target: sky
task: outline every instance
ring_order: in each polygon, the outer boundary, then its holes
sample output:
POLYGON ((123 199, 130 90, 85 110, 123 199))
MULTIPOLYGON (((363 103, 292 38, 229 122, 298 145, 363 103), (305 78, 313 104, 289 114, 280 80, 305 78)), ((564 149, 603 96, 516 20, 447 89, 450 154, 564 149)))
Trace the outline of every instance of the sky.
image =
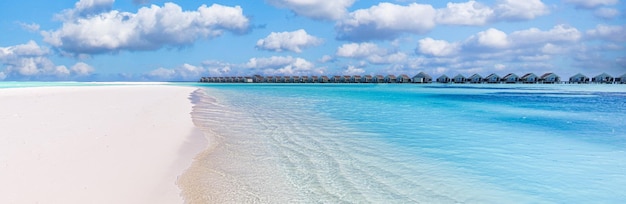
POLYGON ((626 4, 619 0, 489 0, 452 1, 430 0, 216 0, 171 1, 151 0, 22 0, 18 1, 0 1, 0 81, 197 81, 201 76, 302 75, 317 75, 416 74, 423 71, 435 77, 445 74, 449 76, 479 74, 484 76, 493 73, 503 76, 509 73, 520 75, 532 72, 538 75, 552 71, 565 79, 579 72, 591 77, 604 72, 614 76, 626 75, 626 4))

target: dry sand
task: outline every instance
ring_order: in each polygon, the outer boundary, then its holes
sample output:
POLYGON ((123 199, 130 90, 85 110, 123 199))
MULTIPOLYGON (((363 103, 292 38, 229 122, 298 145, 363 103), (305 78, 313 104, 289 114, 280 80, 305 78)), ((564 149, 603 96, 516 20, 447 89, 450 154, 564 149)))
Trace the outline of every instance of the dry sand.
POLYGON ((176 184, 177 177, 191 164, 192 158, 206 146, 206 141, 201 134, 193 125, 190 115, 192 105, 188 97, 196 88, 159 85, 125 85, 121 86, 65 87, 0 89, 0 203, 183 203, 179 189, 176 184))

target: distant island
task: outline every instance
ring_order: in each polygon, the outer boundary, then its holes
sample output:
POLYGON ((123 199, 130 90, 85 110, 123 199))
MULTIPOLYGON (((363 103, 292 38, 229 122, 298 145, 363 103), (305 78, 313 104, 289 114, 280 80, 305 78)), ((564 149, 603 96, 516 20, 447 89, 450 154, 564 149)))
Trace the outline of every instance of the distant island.
POLYGON ((546 73, 540 76, 530 73, 525 74, 521 76, 511 73, 507 74, 502 77, 494 73, 484 77, 479 74, 474 74, 468 77, 459 74, 451 78, 444 74, 434 80, 431 76, 423 72, 421 72, 412 77, 405 74, 395 75, 337 75, 329 76, 325 75, 317 76, 263 76, 259 75, 249 76, 222 76, 202 77, 198 82, 205 83, 434 83, 446 83, 465 84, 463 83, 478 84, 486 83, 489 84, 561 84, 565 83, 572 84, 587 84, 591 83, 598 84, 626 84, 626 74, 616 77, 603 73, 591 78, 579 73, 570 77, 569 80, 564 81, 557 75, 553 73, 546 73))

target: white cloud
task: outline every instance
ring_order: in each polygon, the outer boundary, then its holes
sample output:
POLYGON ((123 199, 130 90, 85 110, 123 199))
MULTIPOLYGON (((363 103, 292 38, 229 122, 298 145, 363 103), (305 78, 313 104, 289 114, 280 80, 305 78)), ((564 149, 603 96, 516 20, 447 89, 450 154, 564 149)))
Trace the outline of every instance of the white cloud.
POLYGON ((56 30, 42 32, 45 41, 55 47, 71 53, 82 53, 91 54, 129 50, 133 51, 142 50, 155 50, 166 46, 175 47, 190 45, 199 39, 216 37, 222 35, 225 31, 229 31, 238 33, 247 31, 249 24, 248 18, 243 15, 242 10, 239 6, 231 7, 214 4, 209 7, 202 5, 195 11, 183 11, 181 7, 173 3, 165 3, 164 7, 154 6, 141 8, 137 13, 122 12, 114 10, 94 15, 65 21, 62 27, 56 30))
POLYGON ((605 19, 612 19, 620 15, 620 14, 619 10, 612 8, 599 8, 594 11, 594 16, 605 19))
POLYGON ((25 30, 31 32, 38 32, 40 28, 40 25, 35 23, 27 24, 28 23, 19 22, 19 25, 25 30))
POLYGON ((504 48, 508 47, 510 43, 507 34, 502 31, 492 28, 487 29, 489 30, 479 32, 474 36, 470 37, 470 42, 476 42, 478 46, 481 46, 493 48, 504 48))
POLYGON ((283 75, 302 74, 306 74, 310 72, 315 68, 314 64, 302 58, 295 58, 291 56, 274 56, 267 58, 252 58, 243 66, 251 69, 260 70, 265 74, 270 75, 283 75))
POLYGON ((599 6, 606 5, 606 6, 610 5, 614 5, 620 2, 618 1, 620 0, 564 0, 565 3, 567 3, 575 5, 576 7, 583 8, 595 8, 599 6))
POLYGON ((607 25, 599 24, 601 25, 597 25, 595 29, 588 30, 586 31, 586 35, 591 38, 604 40, 616 42, 626 42, 626 25, 618 26, 611 25, 607 25))
POLYGON ((82 62, 78 62, 78 63, 71 67, 71 71, 75 73, 80 76, 84 76, 92 74, 95 70, 93 67, 87 64, 82 62))
POLYGON ((347 8, 351 6, 354 2, 354 0, 334 0, 330 1, 324 0, 265 0, 276 7, 285 8, 289 9, 298 15, 299 15, 319 20, 335 20, 339 19, 344 16, 347 12, 347 8))
POLYGON ((352 65, 350 65, 341 73, 344 75, 360 75, 366 72, 365 71, 365 70, 361 68, 356 67, 352 65))
POLYGON ((494 8, 497 14, 498 18, 501 18, 505 20, 528 20, 533 19, 539 16, 545 15, 549 13, 548 7, 540 0, 499 0, 497 4, 494 8))
POLYGON ((273 32, 265 38, 258 40, 256 44, 257 48, 275 51, 280 52, 286 50, 298 53, 302 52, 303 48, 314 46, 321 44, 322 40, 314 36, 310 35, 303 29, 301 29, 291 32, 273 32))
POLYGON ((418 41, 418 47, 417 51, 422 54, 425 54, 435 56, 448 56, 452 55, 457 54, 460 48, 459 44, 457 43, 450 43, 444 40, 435 40, 431 38, 425 38, 418 41))
POLYGON ((188 64, 184 64, 180 66, 173 69, 161 68, 156 69, 149 72, 145 75, 148 79, 154 80, 165 81, 195 81, 207 73, 205 69, 201 67, 188 64))
POLYGON ((75 18, 84 17, 97 14, 102 12, 111 11, 112 7, 115 0, 79 0, 75 5, 75 7, 71 9, 67 9, 61 12, 60 14, 56 15, 56 18, 65 21, 70 20, 75 18))
POLYGON ((338 21, 335 27, 338 33, 337 39, 356 41, 365 41, 375 39, 392 39, 403 33, 422 34, 431 30, 435 25, 436 10, 430 5, 412 3, 406 6, 383 2, 366 9, 360 9, 350 13, 347 17, 338 21))
POLYGON ((330 62, 335 60, 334 57, 333 57, 329 55, 325 55, 321 57, 318 61, 322 63, 330 62))
POLYGON ((463 3, 456 3, 448 2, 447 7, 442 9, 438 9, 436 19, 437 23, 455 25, 485 25, 492 18, 494 14, 494 10, 484 5, 473 0, 463 3))
POLYGON ((350 44, 345 44, 341 46, 337 49, 336 55, 341 57, 356 58, 364 58, 373 55, 382 55, 386 54, 386 50, 377 46, 376 44, 372 43, 348 43, 350 44))
POLYGON ((551 43, 566 42, 575 42, 579 40, 582 35, 576 28, 564 24, 560 24, 555 26, 551 29, 547 31, 542 31, 536 28, 531 28, 526 30, 516 31, 510 34, 510 38, 514 43, 518 45, 531 44, 551 43))
POLYGON ((69 79, 74 76, 89 76, 94 70, 94 68, 85 63, 81 62, 78 63, 70 70, 66 67, 62 65, 56 65, 49 59, 50 51, 48 48, 39 46, 36 42, 32 41, 27 42, 29 43, 6 47, 0 47, 0 64, 5 66, 6 70, 2 71, 3 79, 9 78, 13 80, 22 80, 26 79, 37 80, 64 80, 69 79))
POLYGON ((402 52, 389 52, 387 49, 381 48, 377 45, 373 43, 351 43, 340 46, 337 50, 336 55, 340 57, 352 58, 359 59, 365 59, 369 62, 375 64, 385 64, 396 63, 400 62, 405 61, 408 56, 402 52))

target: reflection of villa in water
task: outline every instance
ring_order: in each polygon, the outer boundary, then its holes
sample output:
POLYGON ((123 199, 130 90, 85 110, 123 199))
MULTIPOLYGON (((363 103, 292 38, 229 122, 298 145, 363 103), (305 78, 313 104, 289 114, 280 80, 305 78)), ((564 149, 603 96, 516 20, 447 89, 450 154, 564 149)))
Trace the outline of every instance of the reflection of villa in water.
MULTIPOLYGON (((420 72, 411 78, 405 74, 396 75, 390 74, 386 76, 380 75, 337 75, 330 77, 324 75, 320 76, 263 76, 259 75, 249 76, 227 76, 201 77, 200 82, 207 83, 433 83, 433 78, 424 72, 420 72)), ((483 78, 481 75, 476 73, 467 78, 461 74, 457 74, 455 77, 451 78, 444 74, 437 78, 434 82, 441 83, 462 83, 483 84, 481 83, 497 84, 516 84, 520 83, 529 84, 557 84, 561 83, 584 84, 592 83, 597 84, 626 84, 626 74, 616 77, 603 73, 591 78, 579 73, 570 77, 568 81, 561 81, 560 77, 553 73, 545 73, 540 77, 532 73, 526 73, 520 77, 514 73, 510 73, 501 78, 497 73, 492 73, 483 78)))

